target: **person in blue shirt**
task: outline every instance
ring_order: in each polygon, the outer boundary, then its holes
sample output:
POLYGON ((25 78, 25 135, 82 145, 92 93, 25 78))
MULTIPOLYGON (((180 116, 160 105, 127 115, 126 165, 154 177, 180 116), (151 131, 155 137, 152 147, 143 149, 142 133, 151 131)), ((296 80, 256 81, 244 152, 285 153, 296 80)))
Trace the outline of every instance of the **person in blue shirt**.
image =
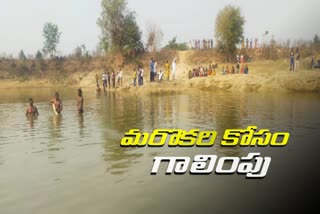
POLYGON ((246 65, 244 70, 244 74, 249 74, 249 72, 248 65, 246 65))
POLYGON ((151 58, 150 65, 150 82, 154 82, 154 62, 153 58, 151 58))

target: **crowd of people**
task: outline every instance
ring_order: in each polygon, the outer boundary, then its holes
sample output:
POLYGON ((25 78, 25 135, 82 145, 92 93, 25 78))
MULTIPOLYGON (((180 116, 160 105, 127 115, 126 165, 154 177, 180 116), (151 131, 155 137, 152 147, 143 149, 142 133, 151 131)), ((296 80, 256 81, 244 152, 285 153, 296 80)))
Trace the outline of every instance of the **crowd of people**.
MULTIPOLYGON (((175 57, 172 62, 171 65, 168 60, 166 62, 164 66, 165 71, 161 70, 158 66, 158 62, 153 58, 151 58, 149 66, 150 72, 150 83, 158 81, 158 82, 164 80, 162 79, 171 80, 175 80, 176 76, 176 68, 177 58, 175 57)), ((102 79, 101 77, 104 93, 107 89, 123 87, 123 72, 121 68, 116 72, 114 71, 110 72, 106 72, 105 70, 102 74, 102 79)), ((145 73, 143 68, 140 64, 138 67, 133 69, 132 80, 133 78, 132 84, 134 87, 137 86, 143 86, 144 84, 144 77, 145 73)), ((96 73, 95 76, 96 84, 97 88, 97 92, 101 92, 102 90, 100 87, 99 82, 100 78, 98 73, 96 73)))
POLYGON ((258 48, 258 38, 253 39, 255 40, 251 39, 249 41, 249 38, 243 38, 241 42, 241 48, 244 49, 244 48, 249 49, 258 48))
POLYGON ((204 49, 210 49, 214 48, 213 39, 194 39, 191 41, 189 41, 188 47, 190 50, 193 49, 197 50, 204 49))
POLYGON ((163 80, 164 76, 166 76, 166 80, 175 80, 176 76, 176 68, 177 58, 175 57, 170 65, 169 61, 167 60, 164 66, 165 70, 165 75, 164 72, 162 70, 158 69, 158 64, 156 60, 153 59, 155 58, 151 58, 149 66, 150 70, 150 82, 161 81, 163 80))
MULTIPOLYGON (((109 72, 104 71, 102 74, 102 79, 103 91, 106 91, 106 88, 111 88, 122 87, 123 83, 123 72, 121 68, 119 70, 115 72, 114 69, 111 73, 109 72)), ((97 91, 101 91, 101 89, 99 83, 99 76, 97 72, 95 75, 96 84, 97 88, 97 91)))
MULTIPOLYGON (((190 50, 195 49, 193 50, 208 49, 213 49, 214 47, 214 40, 212 39, 192 39, 194 40, 190 40, 188 44, 188 47, 190 50)), ((248 38, 243 38, 241 41, 241 48, 244 49, 249 49, 258 48, 258 38, 248 40, 250 39, 248 38)))
POLYGON ((230 66, 232 67, 227 66, 222 68, 222 75, 237 74, 249 74, 249 70, 248 65, 241 65, 241 67, 239 63, 237 63, 236 66, 230 66))
MULTIPOLYGON (((191 79, 197 77, 201 77, 214 76, 218 73, 216 71, 218 68, 218 64, 212 65, 214 64, 210 64, 208 67, 200 66, 191 70, 189 70, 188 74, 188 78, 191 79)), ((240 64, 240 62, 237 62, 236 66, 223 66, 222 69, 222 75, 237 74, 249 74, 249 69, 248 65, 240 64)))
POLYGON ((200 66, 196 68, 194 68, 188 72, 188 77, 189 79, 197 77, 216 76, 216 69, 218 68, 218 64, 212 65, 214 64, 210 64, 208 67, 200 66))

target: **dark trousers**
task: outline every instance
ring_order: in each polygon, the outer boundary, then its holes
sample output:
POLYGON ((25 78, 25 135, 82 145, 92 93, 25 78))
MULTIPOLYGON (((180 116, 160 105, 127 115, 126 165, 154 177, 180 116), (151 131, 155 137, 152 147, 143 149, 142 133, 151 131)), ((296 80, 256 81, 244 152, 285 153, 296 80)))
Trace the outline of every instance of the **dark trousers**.
POLYGON ((150 82, 153 82, 154 80, 154 74, 151 70, 150 75, 150 82))
POLYGON ((290 61, 290 71, 294 71, 295 66, 294 61, 292 58, 290 61))

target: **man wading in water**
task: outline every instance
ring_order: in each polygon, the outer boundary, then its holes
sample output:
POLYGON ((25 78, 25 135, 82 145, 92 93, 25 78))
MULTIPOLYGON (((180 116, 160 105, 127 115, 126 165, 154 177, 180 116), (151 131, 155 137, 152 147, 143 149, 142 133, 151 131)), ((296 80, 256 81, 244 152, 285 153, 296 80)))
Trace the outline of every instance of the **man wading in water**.
POLYGON ((39 115, 39 113, 37 107, 33 105, 33 99, 31 98, 29 98, 29 105, 26 110, 26 114, 27 118, 29 116, 35 116, 35 117, 39 115))
POLYGON ((63 108, 62 103, 62 101, 60 100, 58 92, 55 93, 55 98, 54 98, 50 101, 50 105, 54 105, 55 109, 55 111, 59 114, 60 114, 63 108))
POLYGON ((84 101, 82 91, 80 87, 78 90, 78 98, 77 103, 78 113, 81 114, 84 112, 83 107, 83 105, 84 101))

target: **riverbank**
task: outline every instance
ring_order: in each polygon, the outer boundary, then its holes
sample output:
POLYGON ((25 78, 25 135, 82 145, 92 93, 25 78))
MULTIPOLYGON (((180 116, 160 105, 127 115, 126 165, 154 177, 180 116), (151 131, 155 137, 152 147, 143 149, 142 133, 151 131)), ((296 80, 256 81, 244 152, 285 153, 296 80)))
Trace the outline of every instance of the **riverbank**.
MULTIPOLYGON (((125 78, 123 82, 123 87, 110 90, 114 91, 125 92, 131 92, 141 94, 147 93, 160 94, 174 92, 182 92, 186 90, 199 90, 222 91, 234 91, 247 92, 251 91, 260 92, 276 91, 281 92, 320 92, 320 70, 306 70, 308 71, 290 72, 278 72, 274 74, 268 74, 264 73, 256 74, 254 73, 246 75, 242 74, 226 75, 217 74, 216 76, 202 77, 198 77, 190 79, 182 78, 175 81, 168 81, 164 80, 160 82, 150 83, 146 79, 143 87, 133 87, 129 77, 125 78)), ((79 81, 71 85, 71 80, 62 83, 56 82, 52 82, 45 80, 30 80, 26 81, 8 80, 0 80, 0 89, 21 88, 41 88, 64 87, 78 87, 95 89, 94 72, 86 75, 79 81)))
MULTIPOLYGON (((129 92, 140 94, 150 93, 152 94, 179 93, 188 90, 232 91, 248 92, 252 91, 257 92, 320 92, 320 70, 306 70, 309 59, 305 59, 301 60, 301 67, 298 71, 292 72, 288 71, 289 60, 283 60, 273 61, 267 60, 248 63, 249 69, 249 75, 242 74, 222 75, 221 72, 223 66, 234 66, 234 64, 221 64, 218 59, 216 62, 214 58, 206 60, 211 64, 219 63, 219 67, 216 70, 217 76, 199 77, 188 79, 188 71, 201 65, 194 64, 189 58, 193 56, 194 52, 190 51, 182 51, 177 53, 177 59, 178 57, 176 81, 168 81, 164 80, 160 82, 149 83, 149 75, 148 66, 144 66, 145 74, 143 87, 133 87, 132 72, 134 65, 129 65, 123 68, 124 75, 123 82, 123 87, 114 89, 110 91, 129 92)), ((79 87, 96 89, 95 75, 98 74, 100 78, 103 70, 95 69, 90 71, 75 72, 62 78, 50 79, 32 78, 19 80, 17 79, 0 79, 0 89, 23 88, 57 88, 66 87, 77 88, 79 87)), ((158 67, 159 70, 164 70, 162 63, 158 67)), ((102 85, 101 79, 98 84, 102 85)), ((165 75, 163 79, 168 79, 165 75)), ((201 66, 209 66, 205 64, 201 66)))

